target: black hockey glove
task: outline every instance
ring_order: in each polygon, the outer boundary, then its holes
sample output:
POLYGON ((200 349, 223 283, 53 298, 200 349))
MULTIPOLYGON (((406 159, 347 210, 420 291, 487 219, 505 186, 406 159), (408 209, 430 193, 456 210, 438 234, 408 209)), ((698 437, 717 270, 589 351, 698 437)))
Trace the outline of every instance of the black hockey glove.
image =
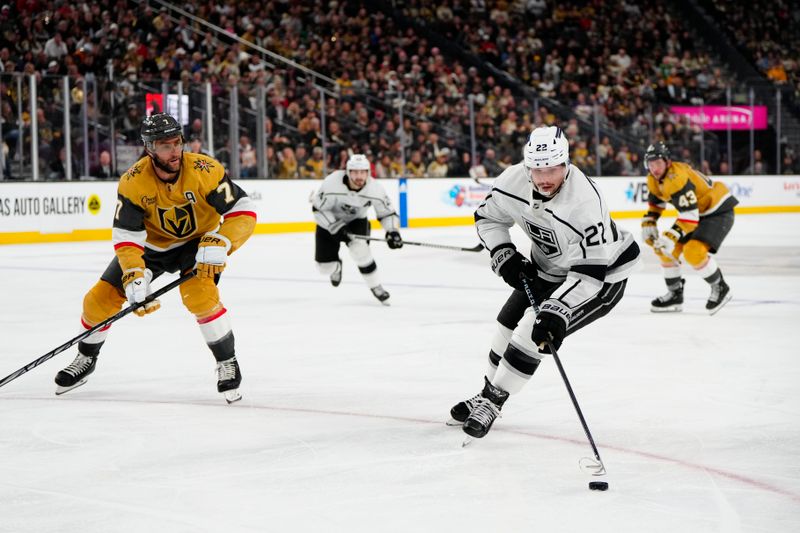
POLYGON ((333 236, 340 241, 346 244, 348 244, 352 241, 348 233, 347 226, 341 228, 338 232, 334 233, 333 236))
POLYGON ((390 231, 386 233, 386 238, 389 249, 398 249, 403 247, 403 241, 401 236, 398 231, 390 231))
POLYGON ((495 249, 492 254, 492 269, 496 275, 502 277, 505 282, 516 290, 525 291, 521 281, 521 276, 526 276, 527 278, 536 279, 537 275, 536 269, 522 254, 518 252, 513 244, 508 244, 495 249))
POLYGON ((569 308, 556 299, 548 299, 541 305, 540 310, 536 317, 531 335, 532 341, 545 353, 550 353, 546 343, 549 341, 553 346, 557 350, 561 345, 565 336, 570 314, 569 308))

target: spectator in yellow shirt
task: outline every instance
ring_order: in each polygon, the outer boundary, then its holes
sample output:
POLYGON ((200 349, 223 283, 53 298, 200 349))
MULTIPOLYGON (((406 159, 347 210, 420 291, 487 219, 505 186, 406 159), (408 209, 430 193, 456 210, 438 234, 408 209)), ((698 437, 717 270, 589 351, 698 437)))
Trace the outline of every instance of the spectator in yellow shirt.
POLYGON ((438 151, 435 156, 435 159, 428 165, 427 172, 428 177, 433 177, 435 178, 448 176, 449 169, 448 162, 450 154, 450 149, 445 147, 438 151))
POLYGON ((324 153, 322 147, 318 146, 313 148, 311 156, 300 169, 301 178, 322 179, 324 176, 324 153))
POLYGON ((280 161, 278 167, 277 179, 295 179, 299 177, 297 161, 294 154, 294 150, 290 147, 285 147, 281 152, 279 157, 280 161))
POLYGON ((411 154, 411 158, 406 164, 406 171, 407 177, 421 178, 426 176, 426 167, 422 159, 421 151, 415 149, 411 154))

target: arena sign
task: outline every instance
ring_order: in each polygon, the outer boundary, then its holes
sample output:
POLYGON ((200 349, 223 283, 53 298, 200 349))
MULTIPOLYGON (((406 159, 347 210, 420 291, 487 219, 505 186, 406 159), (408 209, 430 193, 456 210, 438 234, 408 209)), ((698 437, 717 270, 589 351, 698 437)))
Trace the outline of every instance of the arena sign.
POLYGON ((729 125, 731 130, 765 129, 767 128, 767 106, 671 106, 670 109, 673 114, 687 116, 692 124, 702 124, 705 130, 727 130, 729 125))

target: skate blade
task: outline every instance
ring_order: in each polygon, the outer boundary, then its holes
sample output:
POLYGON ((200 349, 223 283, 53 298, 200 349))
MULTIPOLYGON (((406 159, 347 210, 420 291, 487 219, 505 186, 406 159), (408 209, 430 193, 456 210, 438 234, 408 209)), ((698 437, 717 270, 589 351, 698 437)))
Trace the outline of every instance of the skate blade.
POLYGON ((238 391, 238 389, 232 389, 234 390, 224 391, 223 395, 227 403, 230 404, 240 401, 242 398, 241 394, 238 391))
POLYGON ((391 305, 388 299, 386 300, 384 300, 380 301, 381 304, 388 307, 391 306, 391 305))
POLYGON ((88 378, 82 379, 72 386, 67 387, 57 386, 55 393, 58 397, 59 396, 83 385, 86 383, 88 378))
POLYGON ((475 440, 473 437, 469 436, 466 436, 462 443, 462 448, 466 448, 467 447, 475 440))
POLYGON ((709 311, 709 315, 714 315, 731 300, 731 296, 729 293, 722 301, 719 305, 709 311))
POLYGON ((445 422, 446 425, 452 427, 459 427, 463 426, 463 422, 458 421, 453 418, 452 418, 445 422))
POLYGON ((655 307, 651 307, 651 312, 656 313, 667 313, 682 312, 682 305, 675 305, 671 306, 662 308, 655 307))

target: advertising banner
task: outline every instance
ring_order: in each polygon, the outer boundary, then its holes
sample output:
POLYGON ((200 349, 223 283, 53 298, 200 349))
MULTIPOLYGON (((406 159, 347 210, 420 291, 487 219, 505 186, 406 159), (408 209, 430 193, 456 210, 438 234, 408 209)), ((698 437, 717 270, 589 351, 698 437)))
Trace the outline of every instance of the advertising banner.
POLYGON ((730 130, 748 130, 752 127, 759 130, 767 129, 767 106, 671 106, 670 109, 673 114, 687 116, 692 124, 702 124, 704 130, 727 130, 730 123, 730 130))
POLYGON ((12 232, 70 233, 76 230, 91 230, 111 227, 116 206, 116 183, 92 182, 48 182, 42 183, 0 184, 0 243, 4 242, 4 234, 12 232))
MULTIPOLYGON (((739 211, 770 212, 764 208, 774 207, 776 212, 780 211, 777 206, 800 206, 800 179, 795 176, 714 176, 713 179, 725 183, 731 192, 739 201, 739 211)), ((601 178, 596 180, 604 194, 610 210, 617 218, 636 214, 647 209, 647 191, 646 178, 601 178)))
POLYGON ((449 219, 463 219, 468 221, 472 220, 474 211, 480 204, 491 190, 491 180, 481 180, 481 182, 469 179, 417 179, 408 181, 408 211, 409 225, 414 225, 426 222, 430 225, 438 225, 437 221, 445 222, 449 219))
MULTIPOLYGON (((109 239, 116 206, 116 182, 74 182, 0 183, 0 244, 93 240, 109 239)), ((401 217, 411 227, 447 226, 472 224, 474 211, 491 191, 492 180, 448 179, 406 179, 401 188, 400 180, 384 179, 380 181, 401 217)), ((315 225, 309 198, 320 185, 321 180, 235 180, 254 201, 258 220, 257 233, 313 231, 315 225)), ((739 200, 738 213, 800 212, 800 176, 723 176, 712 179, 724 181, 739 200)), ((638 218, 647 208, 647 190, 645 177, 616 177, 594 179, 605 199, 614 218, 638 218)))

